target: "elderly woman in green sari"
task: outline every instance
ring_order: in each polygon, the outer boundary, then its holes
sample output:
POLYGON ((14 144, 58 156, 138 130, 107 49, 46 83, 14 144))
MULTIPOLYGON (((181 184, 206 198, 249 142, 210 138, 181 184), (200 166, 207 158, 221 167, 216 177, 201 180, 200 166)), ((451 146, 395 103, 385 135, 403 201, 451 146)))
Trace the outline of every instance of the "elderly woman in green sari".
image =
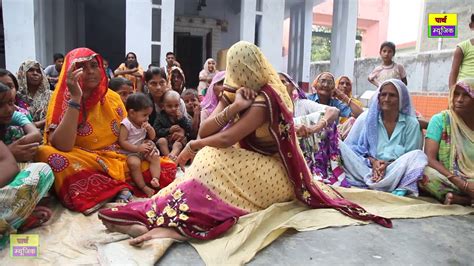
POLYGON ((419 185, 423 189, 445 204, 456 204, 469 205, 474 203, 474 93, 474 78, 460 80, 450 92, 449 105, 449 109, 435 115, 431 119, 427 131, 425 143, 425 152, 428 158, 429 163, 424 172, 424 177, 419 185))

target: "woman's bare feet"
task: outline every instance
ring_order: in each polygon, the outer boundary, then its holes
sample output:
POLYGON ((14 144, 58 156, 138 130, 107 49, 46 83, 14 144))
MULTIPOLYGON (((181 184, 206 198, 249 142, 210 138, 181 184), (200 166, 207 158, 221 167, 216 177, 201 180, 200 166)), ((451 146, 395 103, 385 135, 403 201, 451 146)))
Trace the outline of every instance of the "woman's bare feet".
POLYGON ((137 237, 147 233, 149 231, 148 230, 145 226, 136 224, 128 225, 118 225, 110 223, 106 221, 102 220, 102 222, 107 229, 112 232, 119 232, 125 234, 127 234, 133 237, 137 237))
POLYGON ((471 204, 471 200, 469 197, 461 196, 455 194, 450 192, 448 192, 445 197, 445 199, 444 204, 447 205, 455 204, 464 205, 469 205, 471 204))
POLYGON ((129 244, 135 246, 141 246, 146 241, 157 238, 170 238, 175 240, 182 241, 186 240, 187 238, 179 234, 176 230, 170 228, 166 228, 158 227, 160 228, 155 228, 147 232, 146 233, 134 238, 129 241, 129 244))
POLYGON ((149 187, 150 186, 145 186, 141 189, 149 198, 151 197, 155 194, 155 190, 149 187))

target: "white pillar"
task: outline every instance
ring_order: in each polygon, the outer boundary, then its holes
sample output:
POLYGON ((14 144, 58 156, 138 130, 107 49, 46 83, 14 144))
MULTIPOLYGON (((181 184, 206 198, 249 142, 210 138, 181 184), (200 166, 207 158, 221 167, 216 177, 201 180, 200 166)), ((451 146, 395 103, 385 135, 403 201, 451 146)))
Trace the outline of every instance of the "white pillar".
POLYGON ((354 68, 355 48, 355 44, 357 21, 357 16, 358 0, 345 1, 341 0, 334 0, 333 11, 333 15, 331 41, 331 64, 330 68, 332 73, 337 77, 341 75, 347 75, 353 78, 354 68))
POLYGON ((5 54, 6 68, 12 72, 16 73, 21 63, 26 59, 36 59, 36 50, 35 46, 36 42, 34 16, 35 18, 34 0, 3 0, 2 3, 5 43, 5 54))
POLYGON ((263 52, 267 58, 273 66, 277 71, 281 71, 283 66, 282 57, 282 50, 283 30, 279 30, 283 28, 285 1, 283 0, 262 0, 262 12, 261 33, 264 33, 267 37, 261 38, 260 47, 263 52))
POLYGON ((306 90, 311 78, 310 75, 311 48, 312 36, 312 22, 313 16, 312 11, 314 3, 314 0, 305 0, 303 3, 293 6, 290 11, 290 33, 289 44, 288 67, 287 72, 306 90))
POLYGON ((256 10, 256 0, 241 0, 240 23, 240 40, 249 41, 247 42, 255 43, 255 32, 256 10))
POLYGON ((161 53, 160 66, 166 66, 166 52, 173 52, 174 42, 174 30, 175 8, 175 0, 166 0, 162 1, 161 10, 161 49, 160 55, 161 53))
POLYGON ((147 68, 151 61, 151 42, 152 8, 152 4, 150 0, 126 0, 126 38, 125 36, 126 44, 126 52, 132 52, 137 53, 138 61, 143 68, 147 68))

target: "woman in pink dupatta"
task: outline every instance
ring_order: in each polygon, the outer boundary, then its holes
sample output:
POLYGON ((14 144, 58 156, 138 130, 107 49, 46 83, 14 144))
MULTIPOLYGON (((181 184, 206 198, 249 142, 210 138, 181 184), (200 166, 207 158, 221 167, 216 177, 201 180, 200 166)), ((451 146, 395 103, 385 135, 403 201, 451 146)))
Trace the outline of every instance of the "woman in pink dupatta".
POLYGON ((101 210, 98 216, 109 229, 129 234, 136 237, 129 243, 137 244, 149 239, 169 237, 176 239, 215 239, 232 227, 242 215, 262 210, 275 203, 289 201, 296 198, 312 208, 334 208, 353 218, 365 221, 373 221, 387 227, 391 227, 391 221, 368 213, 361 207, 346 200, 328 186, 313 180, 297 143, 292 114, 293 105, 284 85, 280 81, 278 75, 256 45, 241 40, 228 50, 226 74, 224 83, 225 91, 218 105, 209 118, 202 124, 199 134, 201 139, 190 141, 177 159, 180 165, 194 157, 192 165, 187 169, 184 177, 176 180, 166 188, 157 193, 152 199, 142 202, 134 202, 124 206, 101 210), (228 123, 232 123, 229 127, 221 131, 228 123))

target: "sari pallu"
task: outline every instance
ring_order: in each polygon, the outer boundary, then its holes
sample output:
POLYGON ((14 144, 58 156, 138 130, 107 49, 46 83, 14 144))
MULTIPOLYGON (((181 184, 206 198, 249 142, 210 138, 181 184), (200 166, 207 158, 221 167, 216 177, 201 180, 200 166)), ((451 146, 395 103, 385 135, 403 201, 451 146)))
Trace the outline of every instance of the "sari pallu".
MULTIPOLYGON (((119 127, 120 123, 126 116, 126 110, 118 94, 107 89, 107 80, 100 55, 86 48, 79 48, 72 51, 66 56, 63 68, 48 108, 48 114, 46 120, 46 129, 44 140, 45 145, 40 147, 36 156, 36 160, 48 163, 51 167, 55 176, 55 191, 63 205, 72 210, 88 214, 96 210, 104 203, 125 188, 133 189, 126 181, 129 172, 126 162, 126 156, 119 153, 120 148, 118 144, 119 127), (75 143, 73 149, 68 152, 62 152, 53 147, 48 139, 49 135, 59 124, 67 107, 67 102, 70 97, 66 84, 66 78, 67 72, 74 62, 91 60, 94 56, 98 60, 102 78, 98 86, 87 100, 83 101, 79 117, 75 143)), ((144 162, 142 166, 142 172, 148 168, 148 163, 144 162)), ((149 178, 149 171, 145 171, 145 178, 149 178)))
MULTIPOLYGON (((247 214, 249 211, 230 204, 225 194, 214 193, 215 185, 208 182, 202 178, 197 177, 184 182, 175 181, 167 192, 161 191, 152 199, 145 202, 130 203, 126 206, 100 210, 99 218, 110 223, 124 225, 137 224, 145 226, 149 229, 160 227, 176 228, 179 232, 186 236, 198 239, 214 239, 232 227, 242 215, 247 214)), ((269 107, 271 132, 278 144, 280 159, 273 157, 274 152, 269 151, 267 147, 259 146, 255 140, 256 135, 250 135, 239 143, 243 149, 229 148, 231 153, 236 153, 250 162, 260 157, 267 162, 259 162, 256 167, 265 167, 269 161, 274 160, 280 165, 276 172, 287 172, 286 180, 294 184, 290 186, 276 182, 277 187, 294 188, 294 193, 288 192, 312 208, 335 208, 344 214, 356 219, 367 221, 373 221, 387 227, 391 227, 390 220, 369 214, 361 207, 344 199, 336 192, 322 183, 313 181, 301 152, 296 148, 297 142, 292 120, 292 114, 281 107, 282 103, 278 101, 279 97, 270 86, 265 86, 262 91, 269 107)), ((235 160, 228 160, 225 153, 227 149, 217 149, 206 147, 198 153, 189 171, 195 172, 195 168, 206 167, 206 162, 209 169, 203 170, 202 175, 212 175, 214 168, 208 161, 219 158, 227 163, 236 162, 230 166, 240 163, 235 160), (217 158, 206 158, 205 154, 213 150, 224 154, 217 154, 217 158)), ((291 196, 277 201, 269 201, 273 203, 291 200, 291 196)), ((252 179, 243 173, 242 179, 252 179)), ((265 195, 273 191, 263 191, 265 195)), ((260 175, 254 170, 255 176, 260 175)), ((243 180, 246 184, 251 182, 243 180)), ((242 189, 240 193, 246 193, 242 189)), ((268 204, 259 209, 267 207, 268 204)))

